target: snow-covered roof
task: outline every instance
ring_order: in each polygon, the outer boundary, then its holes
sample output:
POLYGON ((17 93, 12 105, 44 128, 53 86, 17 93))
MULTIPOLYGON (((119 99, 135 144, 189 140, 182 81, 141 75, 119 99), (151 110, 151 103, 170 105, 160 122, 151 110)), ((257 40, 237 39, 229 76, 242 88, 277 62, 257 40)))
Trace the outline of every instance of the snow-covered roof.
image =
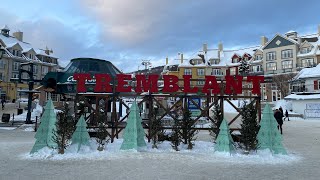
POLYGON ((252 47, 244 48, 236 50, 225 50, 221 52, 220 57, 220 63, 218 64, 222 65, 227 66, 225 65, 231 66, 235 65, 239 65, 239 63, 232 63, 232 56, 236 54, 240 56, 242 56, 246 53, 251 55, 252 57, 255 52, 255 50, 260 48, 262 46, 254 46, 252 47))
POLYGON ((300 94, 302 95, 295 94, 291 94, 287 96, 283 99, 288 100, 307 100, 320 99, 320 94, 314 94, 304 95, 300 94))
POLYGON ((306 42, 304 43, 308 43, 312 45, 312 48, 310 52, 306 53, 301 53, 301 51, 298 52, 297 57, 302 57, 311 56, 315 55, 318 50, 318 42, 306 42))
POLYGON ((292 30, 289 31, 284 34, 298 33, 296 31, 292 30))
POLYGON ((292 80, 294 81, 296 80, 309 78, 316 77, 320 77, 320 65, 319 63, 316 67, 310 68, 305 68, 300 71, 292 80))
POLYGON ((49 56, 47 53, 46 55, 45 50, 39 49, 35 49, 36 54, 39 55, 50 57, 56 58, 58 57, 54 57, 56 56, 52 53, 51 52, 49 56))
POLYGON ((6 30, 10 30, 8 26, 6 24, 2 29, 6 30))

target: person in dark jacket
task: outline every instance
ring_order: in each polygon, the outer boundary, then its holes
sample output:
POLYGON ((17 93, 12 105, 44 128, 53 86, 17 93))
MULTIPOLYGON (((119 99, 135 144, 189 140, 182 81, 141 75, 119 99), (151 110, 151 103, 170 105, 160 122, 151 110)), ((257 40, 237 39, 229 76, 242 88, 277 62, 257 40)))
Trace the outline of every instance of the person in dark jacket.
POLYGON ((279 109, 276 109, 275 114, 274 112, 274 116, 278 124, 278 130, 280 127, 280 131, 282 135, 282 131, 283 119, 283 115, 279 109))
POLYGON ((287 110, 286 109, 285 115, 285 119, 288 119, 288 121, 290 121, 289 118, 289 115, 287 110))
POLYGON ((284 115, 282 107, 280 106, 279 110, 282 114, 283 115, 284 115))

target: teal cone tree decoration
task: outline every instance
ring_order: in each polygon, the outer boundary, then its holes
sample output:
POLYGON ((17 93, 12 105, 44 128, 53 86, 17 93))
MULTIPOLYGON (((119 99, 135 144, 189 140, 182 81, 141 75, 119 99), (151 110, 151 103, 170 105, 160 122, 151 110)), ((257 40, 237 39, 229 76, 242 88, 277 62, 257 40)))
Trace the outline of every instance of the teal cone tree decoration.
POLYGON ((44 108, 44 112, 41 118, 40 117, 40 122, 41 122, 36 134, 35 135, 36 141, 30 153, 34 153, 45 147, 53 148, 57 148, 57 143, 55 143, 53 139, 54 137, 54 133, 56 130, 56 123, 57 119, 56 118, 56 114, 54 111, 54 106, 51 99, 49 99, 45 107, 44 108))
POLYGON ((272 110, 269 105, 270 104, 267 104, 264 109, 262 119, 260 123, 260 129, 257 136, 258 136, 258 142, 260 151, 261 150, 266 149, 270 149, 270 151, 274 154, 287 154, 286 150, 285 149, 282 144, 282 137, 278 129, 277 128, 278 124, 275 118, 274 119, 274 114, 272 110))
POLYGON ((224 118, 219 128, 219 132, 218 136, 216 140, 215 151, 222 152, 227 152, 231 153, 235 150, 234 143, 234 142, 231 136, 230 132, 229 127, 226 120, 224 118))
POLYGON ((134 149, 138 150, 138 148, 145 147, 146 145, 146 143, 144 139, 145 135, 145 133, 141 123, 142 123, 142 119, 139 114, 140 112, 136 102, 136 100, 132 105, 130 109, 130 113, 128 118, 126 127, 125 127, 123 139, 124 139, 120 149, 123 150, 134 149))
POLYGON ((76 129, 71 138, 72 142, 71 144, 78 144, 78 152, 80 149, 81 145, 89 145, 89 142, 90 138, 89 134, 87 130, 87 125, 84 119, 83 114, 78 121, 76 125, 76 129))

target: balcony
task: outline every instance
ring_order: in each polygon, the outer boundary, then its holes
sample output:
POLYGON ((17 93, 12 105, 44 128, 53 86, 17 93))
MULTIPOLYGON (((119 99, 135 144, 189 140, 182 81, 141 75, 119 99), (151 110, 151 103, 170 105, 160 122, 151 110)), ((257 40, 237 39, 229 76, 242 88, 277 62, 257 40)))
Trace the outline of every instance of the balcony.
POLYGON ((247 74, 252 75, 264 75, 264 71, 251 71, 247 74))
POLYGON ((282 73, 293 72, 293 68, 284 68, 286 69, 282 69, 282 73))
POLYGON ((297 63, 296 66, 298 70, 300 70, 304 68, 316 67, 317 65, 317 64, 313 62, 310 62, 306 63, 297 63))

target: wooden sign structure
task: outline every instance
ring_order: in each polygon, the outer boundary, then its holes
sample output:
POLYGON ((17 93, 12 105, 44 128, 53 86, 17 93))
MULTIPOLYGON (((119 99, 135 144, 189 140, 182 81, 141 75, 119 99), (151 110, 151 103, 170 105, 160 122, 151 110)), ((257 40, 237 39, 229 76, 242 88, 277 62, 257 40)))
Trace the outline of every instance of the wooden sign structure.
MULTIPOLYGON (((143 119, 143 127, 148 130, 147 137, 150 142, 150 122, 155 119, 160 120, 169 117, 174 120, 180 118, 177 115, 178 110, 183 113, 187 108, 188 101, 200 110, 199 116, 193 118, 196 124, 202 117, 212 122, 216 122, 209 114, 210 109, 216 104, 220 106, 222 114, 224 113, 224 102, 229 103, 238 113, 233 119, 228 122, 229 126, 235 122, 240 116, 241 109, 232 103, 231 99, 249 99, 255 104, 258 109, 258 118, 259 122, 261 118, 261 106, 260 85, 263 81, 263 76, 249 76, 245 77, 239 76, 226 76, 218 80, 215 76, 205 76, 204 85, 191 87, 192 81, 202 81, 198 79, 192 79, 190 75, 184 75, 183 79, 170 75, 163 75, 161 79, 158 75, 137 75, 132 79, 132 75, 118 74, 116 79, 112 79, 106 74, 95 74, 94 79, 88 74, 74 74, 74 78, 77 82, 77 88, 78 92, 75 99, 75 104, 83 104, 86 108, 85 118, 88 124, 88 128, 96 128, 97 122, 96 115, 101 111, 107 112, 106 121, 110 130, 109 134, 113 143, 114 138, 118 138, 119 134, 124 128, 126 124, 125 122, 128 117, 128 113, 124 114, 120 117, 120 109, 117 113, 117 102, 119 107, 125 107, 127 113, 129 111, 129 107, 124 101, 129 98, 138 98, 142 100, 137 104, 141 107, 144 102, 148 107, 147 117, 143 119), (176 99, 170 107, 165 106, 161 101, 162 99, 166 100, 171 99, 176 99), (203 107, 193 100, 197 98, 205 99, 205 104, 203 107), (250 83, 252 88, 243 87, 243 83, 250 83), (93 92, 87 91, 89 85, 93 86, 93 92), (244 91, 249 92, 250 95, 244 95, 244 91), (163 82, 163 86, 158 85, 159 81, 163 82)), ((194 129, 207 130, 210 128, 198 127, 194 129)), ((230 128, 231 132, 240 128, 230 128)), ((79 111, 79 107, 75 106, 76 113, 79 111)), ((171 126, 165 126, 164 129, 171 129, 171 126)))

